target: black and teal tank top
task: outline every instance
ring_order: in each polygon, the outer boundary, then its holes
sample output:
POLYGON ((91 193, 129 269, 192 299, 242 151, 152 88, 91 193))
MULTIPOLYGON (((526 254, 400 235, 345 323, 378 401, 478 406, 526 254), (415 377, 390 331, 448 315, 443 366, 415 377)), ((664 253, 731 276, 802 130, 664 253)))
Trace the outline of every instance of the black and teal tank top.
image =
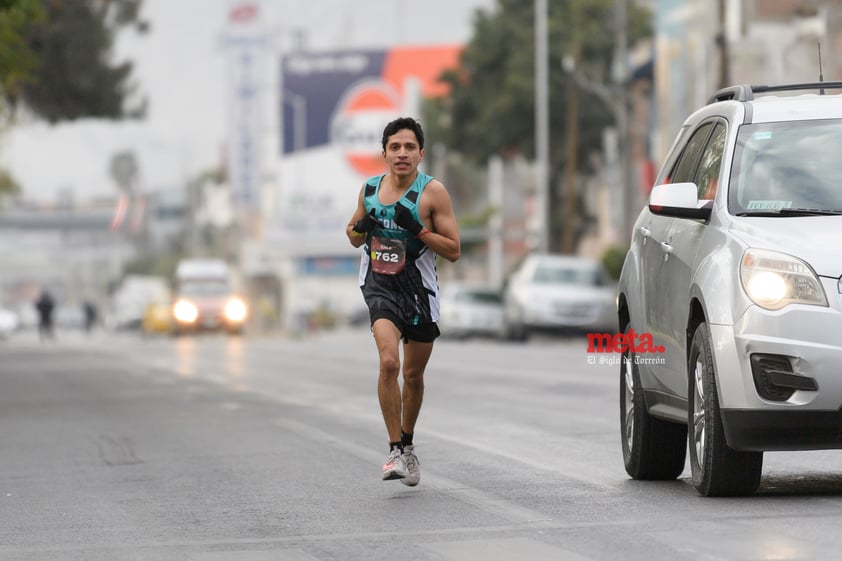
POLYGON ((398 201, 388 205, 382 204, 378 197, 384 174, 367 179, 364 185, 363 202, 367 215, 373 208, 374 216, 384 225, 368 233, 361 262, 359 282, 367 299, 397 298, 396 307, 407 311, 400 316, 409 315, 411 309, 413 317, 404 318, 413 323, 418 321, 417 314, 419 303, 423 309, 423 321, 439 321, 439 309, 437 275, 435 264, 436 254, 422 242, 394 222, 395 206, 399 202, 409 210, 417 221, 422 222, 417 208, 423 191, 433 177, 420 172, 410 187, 398 201), (389 270, 391 264, 397 265, 395 273, 389 270))

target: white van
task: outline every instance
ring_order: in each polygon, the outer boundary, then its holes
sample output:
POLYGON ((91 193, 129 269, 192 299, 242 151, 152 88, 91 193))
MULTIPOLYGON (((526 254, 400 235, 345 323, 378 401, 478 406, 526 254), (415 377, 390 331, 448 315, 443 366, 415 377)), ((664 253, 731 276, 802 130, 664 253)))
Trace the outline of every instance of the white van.
POLYGON ((244 299, 236 293, 233 273, 227 263, 219 259, 185 259, 178 264, 175 275, 175 303, 173 307, 174 329, 175 333, 195 332, 206 330, 223 330, 229 333, 242 333, 248 317, 248 307, 244 299))

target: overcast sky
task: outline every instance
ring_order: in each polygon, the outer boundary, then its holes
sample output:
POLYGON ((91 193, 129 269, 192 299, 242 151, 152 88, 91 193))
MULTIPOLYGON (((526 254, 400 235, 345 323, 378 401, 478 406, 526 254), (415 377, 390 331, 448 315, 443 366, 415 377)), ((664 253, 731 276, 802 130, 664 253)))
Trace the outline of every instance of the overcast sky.
MULTIPOLYGON (((148 116, 144 121, 114 123, 89 119, 53 126, 37 123, 16 127, 0 136, 0 165, 11 171, 23 188, 25 200, 52 201, 60 192, 71 192, 79 202, 115 193, 108 171, 110 157, 119 151, 134 151, 139 161, 142 174, 141 188, 146 191, 180 188, 185 179, 219 164, 226 137, 227 107, 225 31, 230 10, 245 0, 144 0, 144 17, 151 22, 151 32, 140 37, 126 31, 117 44, 117 56, 135 61, 134 75, 141 91, 150 101, 148 116)), ((493 0, 311 0, 251 0, 257 5, 261 25, 269 35, 272 62, 280 51, 296 44, 312 50, 326 50, 467 42, 471 34, 473 17, 477 8, 492 9, 493 0)), ((267 70, 265 92, 273 91, 276 77, 267 70)))

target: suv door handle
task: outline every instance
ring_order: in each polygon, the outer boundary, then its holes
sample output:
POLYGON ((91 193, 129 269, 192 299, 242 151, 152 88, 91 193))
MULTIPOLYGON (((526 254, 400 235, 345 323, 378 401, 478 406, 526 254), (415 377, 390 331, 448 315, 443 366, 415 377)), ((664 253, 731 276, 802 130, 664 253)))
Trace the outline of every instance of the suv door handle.
POLYGON ((642 243, 645 247, 647 240, 651 237, 651 233, 650 229, 644 226, 643 226, 639 228, 639 232, 642 238, 642 243))
POLYGON ((668 261, 669 255, 673 252, 673 248, 671 244, 667 242, 662 242, 661 241, 660 246, 664 254, 664 261, 668 261))

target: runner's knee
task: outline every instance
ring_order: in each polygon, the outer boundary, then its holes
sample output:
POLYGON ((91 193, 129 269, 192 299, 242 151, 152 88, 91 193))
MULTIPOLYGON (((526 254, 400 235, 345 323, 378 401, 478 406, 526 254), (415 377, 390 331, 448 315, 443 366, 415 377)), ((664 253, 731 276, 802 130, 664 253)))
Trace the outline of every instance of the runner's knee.
POLYGON ((424 369, 422 368, 406 367, 408 366, 404 365, 404 370, 403 377, 405 385, 409 385, 415 387, 423 387, 423 379, 424 369))
POLYGON ((380 377, 388 379, 393 378, 397 378, 400 368, 400 360, 395 356, 390 355, 381 357, 380 362, 380 377))

